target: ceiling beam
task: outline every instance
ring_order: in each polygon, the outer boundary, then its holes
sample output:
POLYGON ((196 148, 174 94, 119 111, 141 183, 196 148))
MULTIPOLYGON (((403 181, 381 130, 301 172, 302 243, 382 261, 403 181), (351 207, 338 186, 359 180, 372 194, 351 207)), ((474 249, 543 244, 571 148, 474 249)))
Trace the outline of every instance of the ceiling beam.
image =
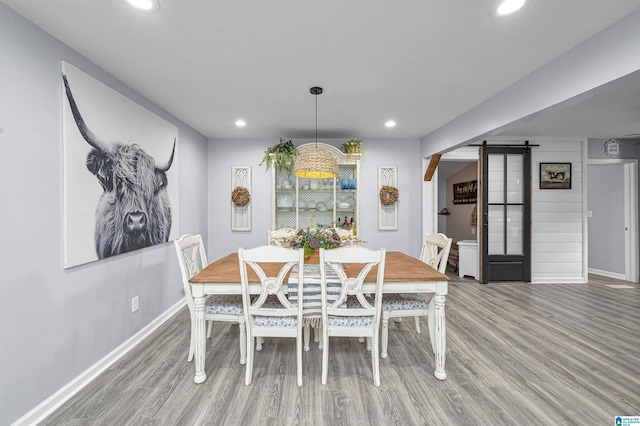
POLYGON ((438 165, 439 161, 441 157, 441 154, 433 154, 424 176, 424 181, 431 181, 432 178, 438 165))

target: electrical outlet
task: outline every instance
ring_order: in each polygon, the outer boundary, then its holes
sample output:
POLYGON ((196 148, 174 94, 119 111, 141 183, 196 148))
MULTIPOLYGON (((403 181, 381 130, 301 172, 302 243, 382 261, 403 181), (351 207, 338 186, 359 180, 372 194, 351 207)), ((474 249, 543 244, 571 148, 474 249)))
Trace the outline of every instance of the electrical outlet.
POLYGON ((138 311, 139 307, 139 298, 140 297, 136 296, 131 299, 131 309, 132 313, 138 311))

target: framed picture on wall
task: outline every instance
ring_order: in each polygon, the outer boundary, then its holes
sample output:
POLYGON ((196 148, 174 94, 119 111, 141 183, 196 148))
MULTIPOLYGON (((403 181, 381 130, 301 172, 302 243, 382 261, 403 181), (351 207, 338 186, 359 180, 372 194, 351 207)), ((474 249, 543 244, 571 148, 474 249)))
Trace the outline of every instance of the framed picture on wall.
POLYGON ((62 60, 61 69, 61 94, 64 165, 64 267, 68 268, 167 242, 179 237, 178 127, 72 65, 62 60))
POLYGON ((466 182, 453 184, 453 204, 475 204, 477 201, 477 179, 472 181, 466 182))
POLYGON ((571 163, 540 163, 540 189, 571 189, 571 163))

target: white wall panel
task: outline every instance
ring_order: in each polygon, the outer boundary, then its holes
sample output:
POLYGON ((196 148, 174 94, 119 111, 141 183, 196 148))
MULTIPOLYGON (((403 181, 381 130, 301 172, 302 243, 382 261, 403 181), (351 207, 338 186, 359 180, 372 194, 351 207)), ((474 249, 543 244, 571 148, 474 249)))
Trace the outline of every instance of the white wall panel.
POLYGON ((586 149, 586 142, 580 139, 571 140, 561 139, 556 140, 547 139, 539 141, 530 141, 540 146, 532 148, 532 283, 557 282, 585 282, 584 269, 584 252, 585 244, 583 236, 584 222, 583 167, 583 148, 586 149), (572 184, 570 189, 539 189, 539 162, 568 162, 572 164, 571 172, 572 184))

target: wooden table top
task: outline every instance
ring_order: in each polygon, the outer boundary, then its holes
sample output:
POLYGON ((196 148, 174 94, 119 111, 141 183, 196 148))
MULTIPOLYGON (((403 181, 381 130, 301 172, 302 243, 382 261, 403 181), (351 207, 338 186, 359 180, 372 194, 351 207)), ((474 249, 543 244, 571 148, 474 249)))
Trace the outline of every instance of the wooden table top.
MULTIPOLYGON (((418 259, 401 252, 386 252, 384 282, 448 281, 448 277, 418 259)), ((232 253, 211 263, 191 279, 191 283, 205 284, 212 283, 240 283, 240 271, 237 253, 232 253)), ((272 263, 262 265, 268 276, 276 276, 283 264, 272 263)), ((354 276, 361 270, 362 266, 357 264, 344 264, 348 276, 354 276)), ((259 279, 252 269, 248 267, 249 282, 259 283, 259 279)), ((376 281, 377 266, 366 277, 365 282, 372 282, 376 281)))

